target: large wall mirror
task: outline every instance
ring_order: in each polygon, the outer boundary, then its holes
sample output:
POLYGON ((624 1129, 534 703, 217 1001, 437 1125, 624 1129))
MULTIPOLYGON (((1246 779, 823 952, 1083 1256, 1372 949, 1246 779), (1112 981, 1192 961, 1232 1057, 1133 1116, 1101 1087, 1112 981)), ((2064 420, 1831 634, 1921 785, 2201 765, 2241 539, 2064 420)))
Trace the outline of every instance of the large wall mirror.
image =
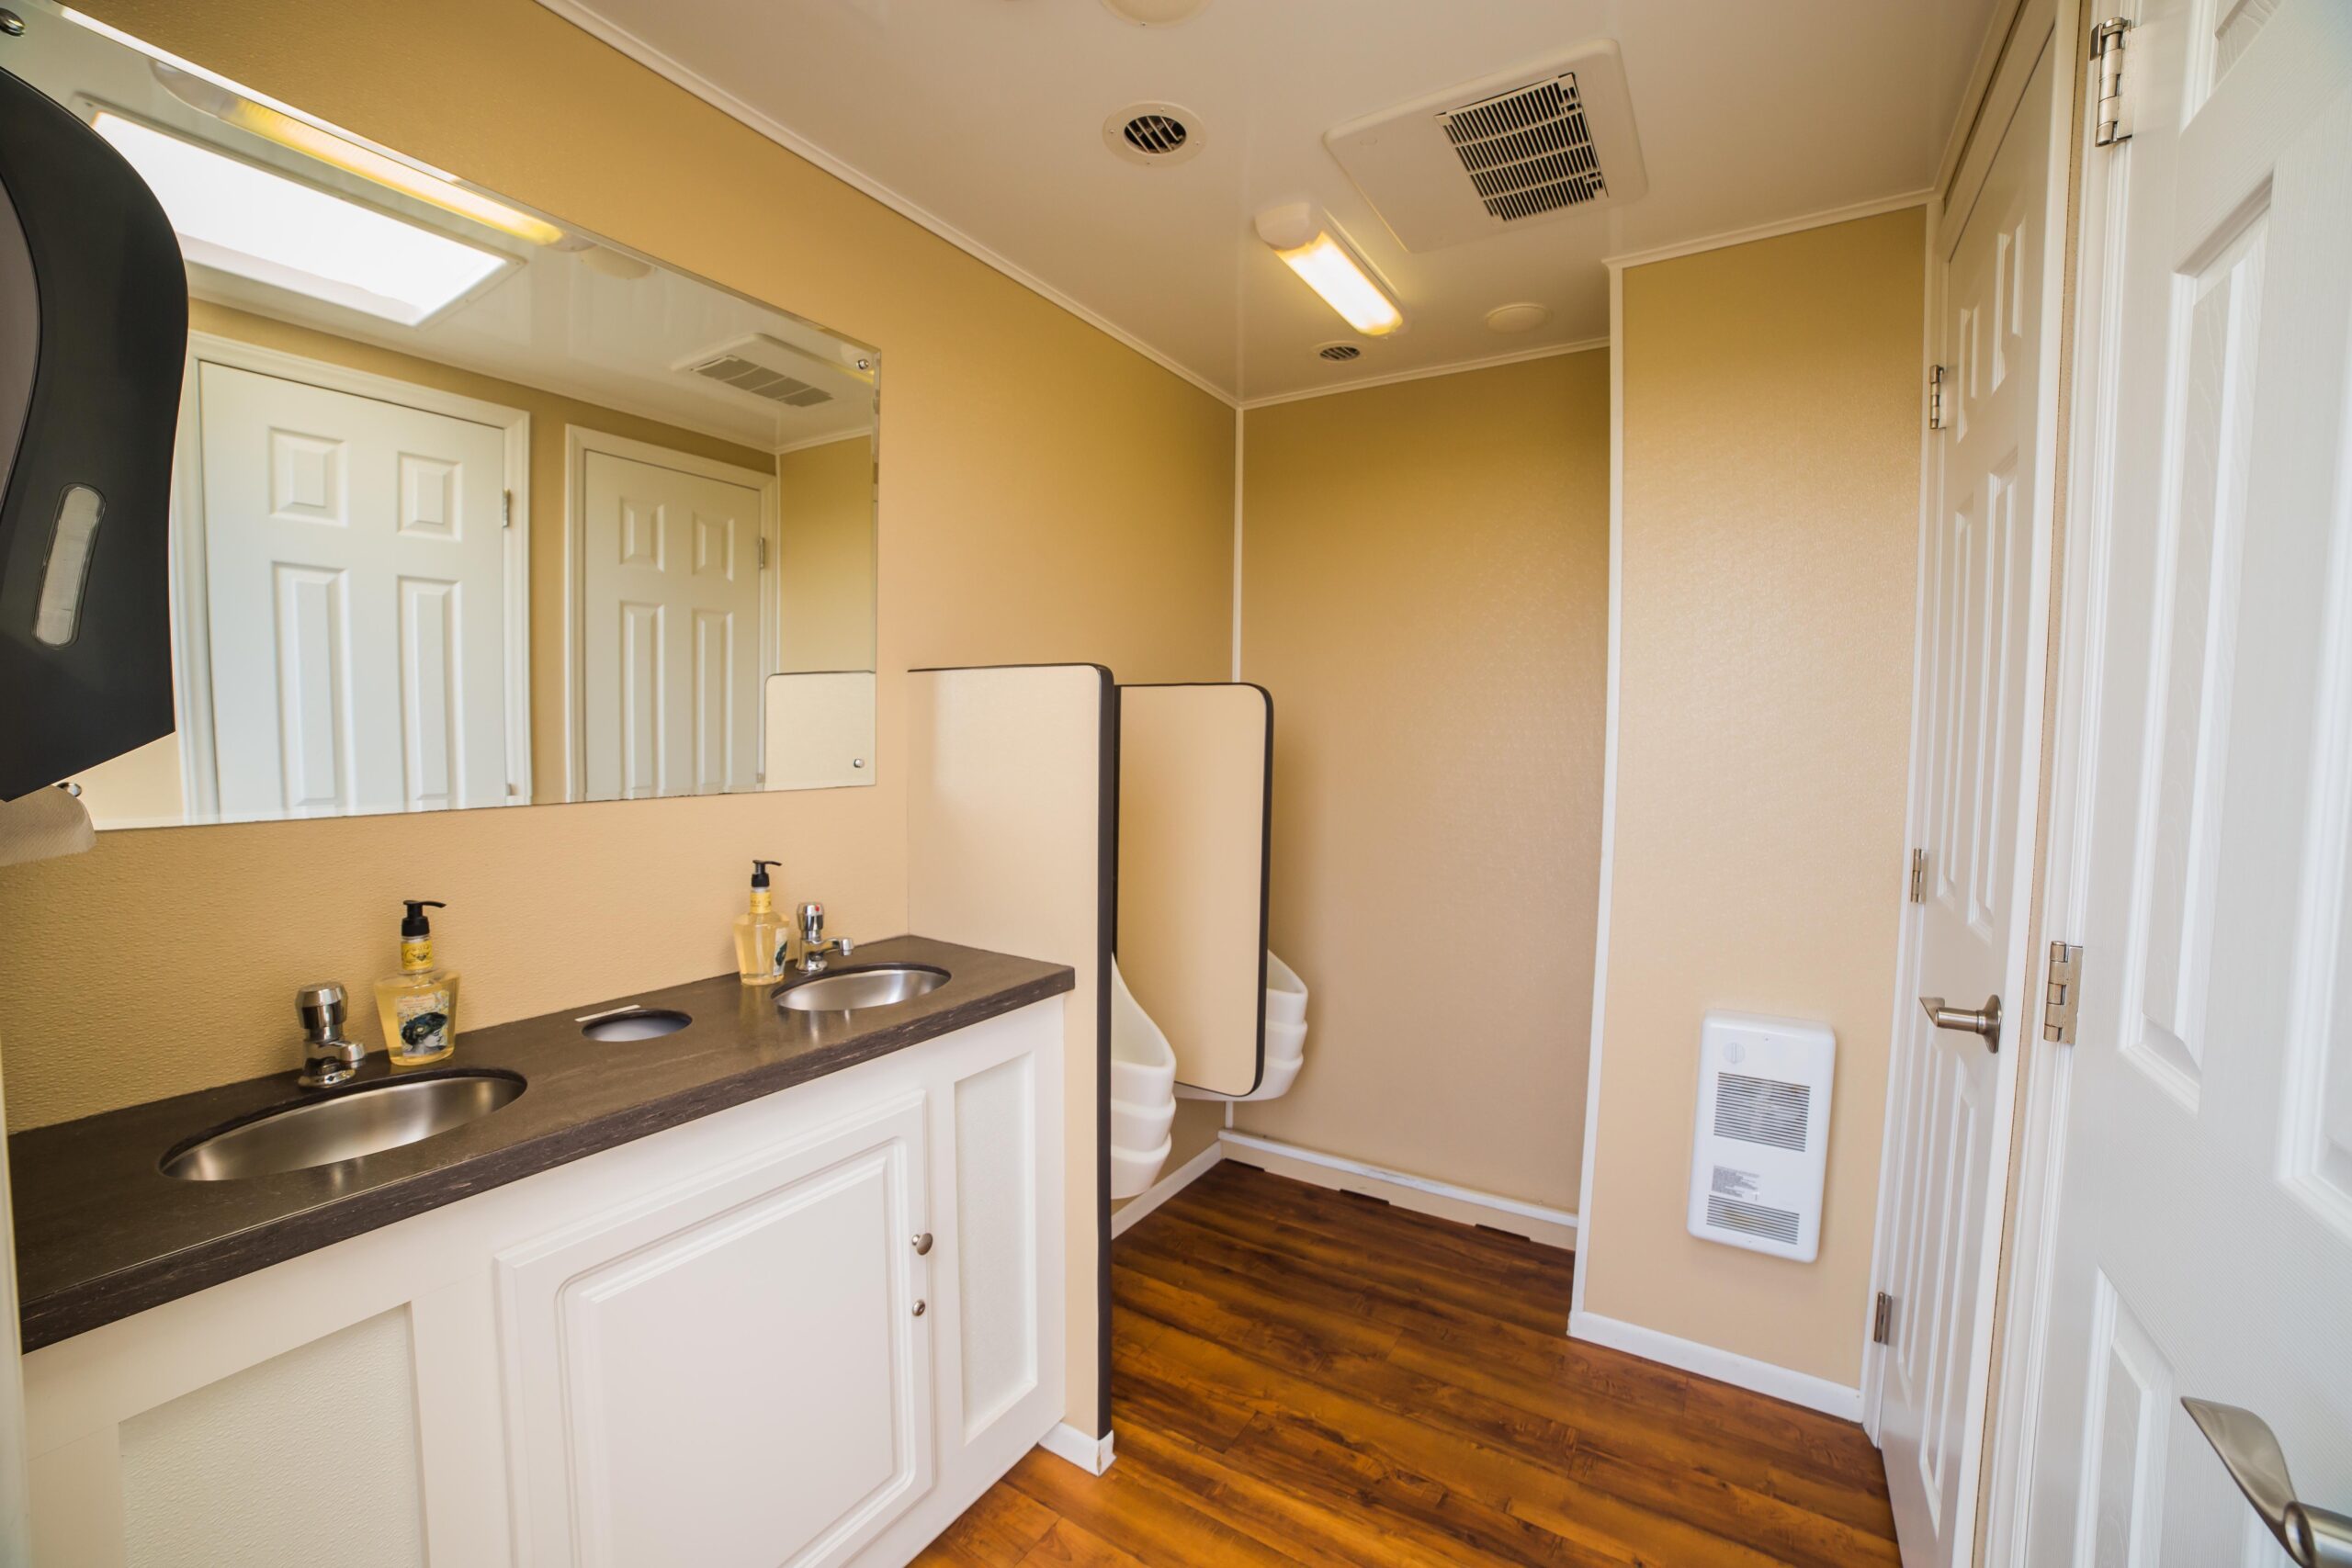
POLYGON ((878 356, 876 350, 397 157, 45 4, 28 4, 0 62, 95 127, 145 177, 179 237, 192 306, 171 527, 176 733, 74 777, 98 827, 136 827, 861 784, 874 781, 875 553, 878 356))

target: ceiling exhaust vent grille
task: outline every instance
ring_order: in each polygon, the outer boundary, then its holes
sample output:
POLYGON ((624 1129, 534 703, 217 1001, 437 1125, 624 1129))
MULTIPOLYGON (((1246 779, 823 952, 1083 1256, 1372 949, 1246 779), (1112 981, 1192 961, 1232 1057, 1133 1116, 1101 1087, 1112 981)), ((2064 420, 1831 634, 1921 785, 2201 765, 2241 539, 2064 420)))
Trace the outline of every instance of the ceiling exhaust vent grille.
POLYGON ((1146 156, 1158 156, 1174 152, 1184 145, 1188 139, 1187 130, 1182 121, 1165 114, 1147 113, 1129 119, 1121 131, 1129 145, 1146 156))
POLYGON ((1325 138, 1328 147, 1404 245, 1416 253, 1434 250, 1640 198, 1648 188, 1620 51, 1614 40, 1596 39, 1337 127, 1325 138))
POLYGON ((1355 360, 1361 356, 1363 351, 1358 345, 1343 343, 1333 343, 1323 345, 1317 351, 1319 357, 1328 361, 1345 362, 1355 360))
POLYGON ((814 407, 834 400, 828 391, 732 353, 723 353, 684 367, 691 373, 720 382, 768 400, 797 408, 814 407))
POLYGON ((1163 166, 1184 162, 1198 152, 1203 138, 1199 118, 1182 107, 1164 101, 1133 103, 1112 113, 1103 123, 1102 134, 1107 149, 1126 162, 1151 166, 1163 166))
POLYGON ((1441 124, 1487 212, 1508 223, 1600 198, 1608 192, 1573 73, 1439 116, 1441 124))

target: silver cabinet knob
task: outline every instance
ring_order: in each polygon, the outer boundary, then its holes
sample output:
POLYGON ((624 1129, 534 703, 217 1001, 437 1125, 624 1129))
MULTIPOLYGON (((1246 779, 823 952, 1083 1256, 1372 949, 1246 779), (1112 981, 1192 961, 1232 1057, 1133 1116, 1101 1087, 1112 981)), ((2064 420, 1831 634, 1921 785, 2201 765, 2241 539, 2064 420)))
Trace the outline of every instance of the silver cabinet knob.
POLYGON ((912 1244, 915 1253, 922 1257, 927 1257, 933 1248, 934 1238, 931 1233, 922 1233, 912 1238, 912 1244))
POLYGON ((2258 1516, 2299 1568, 2352 1568, 2352 1517, 2297 1501, 2284 1453, 2268 1425, 2249 1410, 2186 1397, 2181 1402, 2258 1516))
POLYGON ((913 1303, 912 1315, 919 1317, 923 1316, 927 1310, 927 1303, 922 1300, 918 1300, 913 1303))
POLYGON ((1919 997, 1920 1003, 1936 1029, 1976 1033, 1989 1050, 1997 1053, 2002 1019, 2001 998, 1996 994, 1988 997, 1980 1009, 1969 1010, 1949 1006, 1943 997, 1919 997))

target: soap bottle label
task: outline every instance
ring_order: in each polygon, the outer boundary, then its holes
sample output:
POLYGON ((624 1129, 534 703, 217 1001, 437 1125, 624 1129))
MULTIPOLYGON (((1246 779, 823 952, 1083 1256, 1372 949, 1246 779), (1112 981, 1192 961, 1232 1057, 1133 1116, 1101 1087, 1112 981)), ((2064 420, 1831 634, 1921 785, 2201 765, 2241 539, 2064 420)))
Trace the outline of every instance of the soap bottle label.
POLYGON ((448 1048, 448 1030, 451 1008, 449 993, 442 987, 419 994, 395 998, 393 1005, 401 1037, 393 1048, 401 1056, 433 1056, 448 1048))

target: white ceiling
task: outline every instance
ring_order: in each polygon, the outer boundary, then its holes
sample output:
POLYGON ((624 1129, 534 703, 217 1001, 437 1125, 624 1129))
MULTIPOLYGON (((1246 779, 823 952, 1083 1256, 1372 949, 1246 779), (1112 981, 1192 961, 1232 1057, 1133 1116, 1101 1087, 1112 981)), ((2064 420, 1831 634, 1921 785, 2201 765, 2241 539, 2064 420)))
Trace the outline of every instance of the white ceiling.
POLYGON ((1608 330, 1603 259, 1922 191, 1932 180, 1994 0, 1217 0, 1175 27, 1136 28, 1093 0, 540 0, 1226 396, 1247 401, 1601 339, 1608 330), (1641 200, 1438 252, 1404 251, 1323 146, 1331 126, 1601 36, 1620 40, 1650 188, 1641 200), (1305 198, 1325 206, 1396 288, 1409 328, 1345 366, 1317 360, 1313 349, 1349 332, 1251 233, 1251 216, 1267 206, 1305 198), (1112 156, 1102 141, 1106 115, 1143 99, 1188 108, 1202 150, 1174 167, 1141 167, 1112 156), (1502 338, 1483 324, 1493 306, 1527 299, 1551 306, 1553 318, 1535 333, 1502 338))

